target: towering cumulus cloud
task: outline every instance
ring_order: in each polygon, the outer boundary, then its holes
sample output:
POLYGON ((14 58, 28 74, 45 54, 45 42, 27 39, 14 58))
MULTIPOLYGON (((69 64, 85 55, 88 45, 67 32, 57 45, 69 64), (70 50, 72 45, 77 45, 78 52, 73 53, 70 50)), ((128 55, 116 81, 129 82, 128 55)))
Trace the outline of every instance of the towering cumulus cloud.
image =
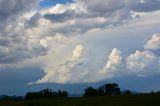
POLYGON ((107 62, 104 67, 100 70, 98 74, 100 75, 98 76, 102 79, 99 80, 110 79, 114 77, 117 76, 117 73, 121 73, 121 69, 123 69, 123 65, 124 65, 122 61, 121 52, 119 49, 115 48, 113 48, 112 52, 110 54, 107 59, 107 62))
MULTIPOLYGON (((45 69, 44 67, 45 75, 42 79, 41 79, 36 82, 37 83, 53 82, 60 83, 68 83, 73 82, 73 84, 75 80, 73 80, 75 77, 75 75, 78 76, 80 76, 80 74, 78 74, 83 72, 78 72, 75 70, 73 69, 82 63, 83 62, 82 57, 83 57, 83 53, 84 49, 82 45, 77 45, 73 51, 72 52, 72 56, 68 58, 68 59, 63 62, 65 63, 60 63, 57 67, 47 66, 46 67, 45 69)), ((76 77, 77 78, 79 77, 76 77)))
POLYGON ((115 72, 113 71, 120 69, 122 66, 122 62, 121 51, 116 48, 114 48, 109 56, 108 55, 108 60, 105 66, 102 71, 102 73, 109 73, 111 71, 115 72))

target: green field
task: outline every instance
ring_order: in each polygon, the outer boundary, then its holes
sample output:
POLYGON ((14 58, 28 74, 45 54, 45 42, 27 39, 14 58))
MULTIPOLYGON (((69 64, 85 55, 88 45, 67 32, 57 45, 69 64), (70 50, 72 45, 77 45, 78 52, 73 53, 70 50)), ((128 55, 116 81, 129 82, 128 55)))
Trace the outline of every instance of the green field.
POLYGON ((20 102, 12 101, 0 101, 0 106, 160 106, 160 94, 145 94, 141 95, 135 95, 121 96, 103 97, 86 97, 68 98, 57 98, 43 99, 27 101, 18 101, 20 102))

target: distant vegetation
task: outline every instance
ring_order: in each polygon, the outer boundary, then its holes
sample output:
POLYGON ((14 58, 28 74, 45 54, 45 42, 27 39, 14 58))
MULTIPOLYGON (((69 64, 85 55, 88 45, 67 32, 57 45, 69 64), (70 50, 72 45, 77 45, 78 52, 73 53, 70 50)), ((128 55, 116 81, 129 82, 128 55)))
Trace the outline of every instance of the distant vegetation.
POLYGON ((106 84, 102 86, 97 89, 95 89, 91 87, 89 87, 86 89, 85 90, 84 96, 86 97, 89 96, 108 96, 121 95, 121 93, 120 88, 118 84, 114 83, 111 84, 111 83, 107 84, 106 84))
POLYGON ((26 100, 38 99, 47 98, 60 97, 68 97, 68 93, 69 92, 65 91, 58 90, 58 92, 52 90, 47 88, 47 89, 42 90, 38 92, 28 92, 25 97, 26 100))
POLYGON ((5 101, 7 100, 12 101, 17 101, 28 100, 41 99, 48 98, 63 97, 68 97, 68 92, 64 90, 62 90, 54 91, 48 88, 43 90, 42 90, 38 92, 27 92, 27 93, 24 97, 20 96, 14 96, 2 95, 0 96, 0 100, 2 101, 6 100, 5 101))
POLYGON ((84 91, 83 97, 69 97, 68 92, 64 90, 61 90, 55 91, 47 88, 37 92, 28 92, 24 97, 16 96, 8 96, 4 95, 0 96, 0 106, 107 106, 116 106, 114 105, 122 106, 126 105, 127 106, 133 106, 137 105, 144 106, 150 105, 148 104, 155 106, 156 104, 160 104, 160 92, 155 92, 151 91, 150 93, 135 93, 129 90, 121 91, 121 90, 118 84, 114 83, 107 83, 109 84, 105 84, 97 88, 89 87, 87 87, 84 91))
POLYGON ((0 98, 1 101, 7 101, 5 100, 16 101, 20 101, 25 99, 21 96, 11 96, 5 95, 1 95, 0 98))
POLYGON ((103 84, 105 85, 101 86, 97 89, 90 87, 87 88, 83 91, 85 91, 83 96, 85 97, 98 96, 109 96, 124 95, 129 95, 133 94, 133 92, 129 90, 121 91, 119 85, 115 83, 109 83, 107 84, 103 84))

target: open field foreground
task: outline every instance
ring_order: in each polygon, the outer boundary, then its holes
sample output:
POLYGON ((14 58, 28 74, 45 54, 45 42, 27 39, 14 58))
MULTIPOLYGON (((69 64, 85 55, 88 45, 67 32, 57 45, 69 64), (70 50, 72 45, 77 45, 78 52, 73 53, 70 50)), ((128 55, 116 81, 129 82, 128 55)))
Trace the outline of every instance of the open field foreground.
POLYGON ((132 95, 120 96, 96 97, 86 97, 68 98, 56 98, 42 99, 27 101, 0 101, 0 106, 156 106, 160 105, 160 94, 144 94, 140 95, 132 95))

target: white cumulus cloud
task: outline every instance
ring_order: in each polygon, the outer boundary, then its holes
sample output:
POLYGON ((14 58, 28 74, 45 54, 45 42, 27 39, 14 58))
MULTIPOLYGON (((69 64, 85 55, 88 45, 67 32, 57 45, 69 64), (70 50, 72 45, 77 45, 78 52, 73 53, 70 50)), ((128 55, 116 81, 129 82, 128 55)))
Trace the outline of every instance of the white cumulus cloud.
POLYGON ((160 33, 155 33, 157 34, 154 34, 150 40, 145 44, 144 48, 147 49, 155 50, 160 48, 160 33))
POLYGON ((146 50, 141 52, 142 51, 137 50, 134 54, 130 54, 127 58, 126 66, 129 71, 131 71, 131 73, 135 73, 137 75, 143 75, 141 76, 146 75, 155 74, 155 72, 159 71, 158 70, 157 65, 158 67, 159 58, 154 55, 155 54, 150 51, 146 50))

